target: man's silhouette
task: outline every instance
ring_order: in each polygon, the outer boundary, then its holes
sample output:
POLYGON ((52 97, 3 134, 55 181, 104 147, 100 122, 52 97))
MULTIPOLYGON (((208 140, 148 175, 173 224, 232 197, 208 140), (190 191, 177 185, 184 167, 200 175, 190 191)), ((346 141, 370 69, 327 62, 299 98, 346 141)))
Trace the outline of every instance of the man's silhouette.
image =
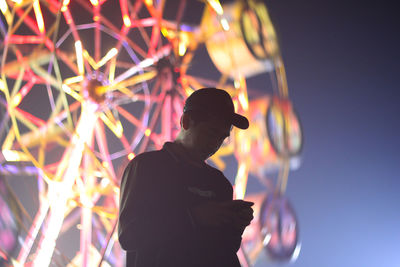
POLYGON ((186 100, 181 121, 181 130, 175 141, 165 143, 161 150, 143 153, 137 156, 128 164, 122 177, 118 234, 121 247, 127 251, 127 267, 190 267, 194 266, 209 267, 233 267, 240 266, 236 253, 240 246, 242 233, 253 217, 252 203, 240 200, 233 200, 233 188, 222 172, 206 164, 205 160, 215 153, 229 135, 233 125, 242 129, 248 128, 250 122, 244 117, 235 113, 233 103, 229 94, 223 90, 214 88, 204 88, 196 91, 186 100))

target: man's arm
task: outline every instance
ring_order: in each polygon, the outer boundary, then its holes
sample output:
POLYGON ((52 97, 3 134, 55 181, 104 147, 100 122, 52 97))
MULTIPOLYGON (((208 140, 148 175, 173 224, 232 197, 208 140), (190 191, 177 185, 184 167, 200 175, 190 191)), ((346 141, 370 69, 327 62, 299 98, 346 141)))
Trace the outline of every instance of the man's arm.
POLYGON ((242 238, 241 237, 246 226, 248 226, 253 218, 253 211, 251 207, 254 203, 240 200, 230 200, 223 202, 209 202, 203 203, 195 207, 191 208, 191 213, 196 225, 200 227, 214 227, 221 230, 220 234, 223 236, 223 244, 219 244, 234 252, 237 252, 240 247, 242 238))

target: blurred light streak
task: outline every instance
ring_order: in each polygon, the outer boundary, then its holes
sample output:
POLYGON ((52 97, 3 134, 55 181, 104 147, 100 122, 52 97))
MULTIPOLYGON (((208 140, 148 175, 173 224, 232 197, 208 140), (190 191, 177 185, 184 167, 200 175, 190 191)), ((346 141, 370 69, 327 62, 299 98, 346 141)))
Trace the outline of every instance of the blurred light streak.
POLYGON ((267 233, 264 238, 262 243, 263 243, 264 246, 267 246, 271 239, 271 234, 269 233, 267 233))
POLYGON ((247 111, 249 107, 248 99, 247 98, 245 94, 245 91, 241 91, 238 96, 239 101, 244 110, 247 111))
POLYGON ((4 16, 5 16, 8 25, 12 24, 13 17, 12 16, 8 9, 8 6, 6 0, 0 0, 0 9, 4 16))
POLYGON ((20 92, 18 93, 12 98, 11 103, 11 108, 13 108, 17 107, 20 103, 22 99, 21 93, 20 92))
POLYGON ((83 76, 84 74, 84 68, 83 57, 82 44, 80 40, 79 40, 75 42, 75 46, 77 61, 77 63, 79 74, 83 76))
POLYGON ((118 54, 118 50, 114 47, 115 48, 110 49, 107 53, 100 61, 96 63, 96 68, 94 69, 97 69, 104 65, 105 64, 111 59, 117 55, 118 54))
POLYGON ((22 152, 15 150, 9 150, 5 149, 7 150, 2 150, 2 153, 6 161, 18 162, 19 161, 29 161, 29 157, 28 157, 22 152))
POLYGON ((105 113, 101 113, 100 116, 101 119, 115 135, 119 138, 121 138, 123 133, 123 130, 122 125, 120 121, 115 121, 115 118, 110 119, 105 113))
POLYGON ((39 0, 34 0, 33 6, 35 15, 36 17, 37 24, 39 29, 40 33, 43 34, 45 33, 45 29, 44 24, 43 17, 40 6, 39 0))
POLYGON ((150 66, 155 62, 154 59, 150 58, 147 58, 139 63, 139 64, 132 67, 117 77, 114 81, 114 83, 117 83, 122 81, 135 74, 142 69, 150 66))
POLYGON ((91 65, 93 69, 97 69, 97 64, 96 62, 90 55, 87 51, 88 50, 83 50, 83 55, 84 57, 87 61, 91 65))
POLYGON ((0 8, 1 12, 5 15, 5 14, 8 10, 8 6, 5 0, 0 0, 0 8))
POLYGON ((178 54, 179 52, 179 56, 183 56, 185 53, 187 48, 185 43, 181 42, 179 44, 178 52, 179 50, 178 54))
POLYGON ((42 43, 44 40, 43 36, 31 35, 13 35, 8 38, 8 42, 14 44, 26 44, 24 43, 37 44, 42 43))
POLYGON ((94 6, 98 6, 99 4, 98 0, 90 0, 91 4, 94 6))
POLYGON ((0 80, 0 90, 4 92, 7 90, 8 90, 7 84, 1 79, 0 80))
POLYGON ((109 67, 110 65, 109 72, 109 78, 108 78, 110 83, 113 83, 114 81, 115 76, 116 64, 116 58, 112 58, 109 67))
POLYGON ((83 76, 76 76, 72 77, 65 79, 63 83, 67 85, 74 84, 72 83, 77 83, 83 81, 83 76))
POLYGON ((70 5, 70 0, 63 0, 62 7, 61 8, 61 12, 65 12, 67 10, 69 3, 70 5))
POLYGON ((27 236, 24 241, 17 259, 18 263, 22 266, 24 266, 27 258, 32 248, 32 246, 38 234, 39 230, 42 225, 48 211, 49 207, 49 202, 47 201, 41 201, 38 213, 37 213, 30 229, 27 236))
POLYGON ((296 247, 293 253, 291 258, 291 262, 293 262, 297 260, 299 256, 301 249, 301 243, 299 242, 296 246, 296 247))
POLYGON ((124 15, 123 18, 124 25, 128 28, 131 27, 132 23, 131 25, 131 21, 128 15, 124 15))
POLYGON ((128 28, 131 26, 131 21, 128 12, 127 0, 120 0, 121 13, 122 13, 124 25, 128 28))
POLYGON ((218 15, 223 15, 223 9, 219 1, 217 0, 207 0, 207 1, 209 4, 214 10, 218 15))
POLYGON ((82 102, 83 100, 82 96, 81 95, 77 93, 68 86, 69 85, 63 84, 62 87, 63 91, 68 94, 74 98, 78 101, 82 102))
POLYGON ((248 164, 245 162, 240 162, 238 168, 238 169, 235 180, 235 198, 238 199, 244 199, 245 194, 246 192, 246 188, 248 175, 248 164))
POLYGON ((34 261, 34 267, 45 267, 49 266, 54 250, 57 238, 59 234, 67 207, 67 201, 71 193, 73 185, 79 175, 79 166, 80 166, 84 150, 86 145, 92 137, 93 132, 97 119, 97 115, 95 111, 98 106, 86 101, 82 106, 82 112, 75 132, 72 137, 70 145, 65 152, 61 161, 64 162, 68 161, 67 169, 64 172, 62 181, 48 184, 53 187, 49 192, 50 212, 46 225, 47 227, 46 232, 39 244, 35 260, 34 261))
POLYGON ((230 27, 228 21, 227 22, 226 18, 222 18, 220 21, 221 24, 223 29, 226 31, 229 31, 230 27))

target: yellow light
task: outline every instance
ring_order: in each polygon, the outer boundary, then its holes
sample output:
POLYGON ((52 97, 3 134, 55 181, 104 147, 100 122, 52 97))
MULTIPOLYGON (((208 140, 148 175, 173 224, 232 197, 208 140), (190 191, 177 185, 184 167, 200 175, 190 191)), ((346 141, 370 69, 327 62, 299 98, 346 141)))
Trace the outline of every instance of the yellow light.
POLYGON ((110 184, 110 180, 107 178, 103 178, 100 183, 102 187, 105 187, 109 185, 110 184))
POLYGON ((240 163, 238 169, 237 174, 235 180, 235 195, 237 199, 243 199, 245 195, 246 190, 247 174, 247 167, 246 163, 240 163))
POLYGON ((179 44, 179 48, 178 53, 179 51, 179 56, 183 56, 185 53, 187 48, 185 43, 184 42, 180 42, 179 44))
POLYGON ((7 86, 5 82, 1 79, 0 80, 0 90, 4 92, 5 92, 6 89, 7 91, 7 86))
POLYGON ((83 57, 82 48, 82 44, 80 40, 79 40, 75 42, 76 55, 77 59, 78 70, 80 75, 84 75, 84 68, 83 57))
POLYGON ((11 258, 12 266, 17 267, 23 267, 23 264, 22 264, 14 259, 11 258))
POLYGON ((87 51, 88 50, 83 50, 83 55, 84 57, 87 61, 91 65, 93 69, 97 69, 97 64, 93 58, 91 57, 87 51))
POLYGON ((132 152, 130 153, 129 153, 127 157, 128 157, 129 160, 132 160, 135 156, 136 155, 132 152))
POLYGON ((145 4, 149 6, 149 5, 153 5, 153 1, 151 0, 145 0, 145 2, 144 0, 145 4))
POLYGON ((61 8, 61 12, 63 12, 67 11, 68 7, 69 3, 70 5, 70 0, 63 0, 63 3, 61 8))
POLYGON ((39 30, 42 33, 44 33, 45 28, 44 27, 44 23, 42 14, 39 2, 39 0, 35 0, 33 4, 34 11, 39 30))
POLYGON ((131 21, 128 15, 124 15, 123 17, 124 25, 129 28, 131 25, 131 21))
POLYGON ((0 9, 5 16, 6 11, 7 13, 8 8, 7 4, 5 0, 0 0, 0 9))
POLYGON ((228 31, 230 28, 228 21, 224 18, 223 17, 220 21, 222 26, 225 31, 228 31))
POLYGON ((98 0, 90 0, 90 2, 91 2, 93 6, 97 6, 99 4, 98 0))
POLYGON ((65 6, 68 6, 70 4, 70 0, 63 0, 63 4, 61 5, 65 6))
POLYGON ((112 117, 112 121, 106 114, 102 113, 101 112, 100 117, 101 119, 118 138, 121 138, 123 133, 123 129, 122 125, 120 121, 117 121, 115 122, 115 118, 112 117), (114 121, 115 123, 113 123, 114 121))
POLYGON ((218 15, 223 15, 223 10, 221 5, 219 1, 217 0, 208 0, 209 5, 213 8, 218 15))
POLYGON ((105 161, 104 162, 103 160, 102 165, 104 168, 109 168, 109 163, 105 161))
POLYGON ((2 153, 6 161, 27 161, 29 160, 27 156, 23 153, 19 151, 13 150, 2 150, 2 153))
POLYGON ((64 84, 62 86, 63 91, 75 98, 76 100, 81 101, 82 101, 82 99, 81 95, 80 95, 70 88, 68 85, 64 84))
POLYGON ((121 121, 118 120, 116 123, 116 131, 115 129, 116 135, 117 137, 121 138, 123 133, 123 129, 121 121))
POLYGON ((239 101, 245 111, 247 111, 249 106, 248 101, 244 93, 242 92, 241 92, 238 97, 239 99, 239 101))
POLYGON ((64 80, 64 84, 69 85, 75 83, 77 83, 83 81, 83 76, 73 76, 75 77, 71 77, 64 80))
POLYGON ((112 58, 116 55, 118 54, 118 50, 115 48, 111 48, 113 49, 110 49, 104 57, 97 63, 96 64, 96 68, 94 69, 97 69, 104 65, 106 63, 112 58))
POLYGON ((151 131, 148 127, 145 131, 145 135, 148 136, 150 136, 151 132, 151 131))
POLYGON ((13 108, 18 106, 20 103, 22 99, 21 93, 17 93, 12 100, 11 105, 13 108))
POLYGON ((115 76, 116 62, 116 58, 114 58, 111 60, 109 74, 109 79, 110 83, 113 83, 115 76))
POLYGON ((240 87, 240 82, 236 80, 234 82, 234 87, 237 89, 241 88, 240 87))
POLYGON ((167 29, 168 28, 162 27, 161 29, 161 33, 162 33, 164 37, 168 38, 169 33, 167 29))

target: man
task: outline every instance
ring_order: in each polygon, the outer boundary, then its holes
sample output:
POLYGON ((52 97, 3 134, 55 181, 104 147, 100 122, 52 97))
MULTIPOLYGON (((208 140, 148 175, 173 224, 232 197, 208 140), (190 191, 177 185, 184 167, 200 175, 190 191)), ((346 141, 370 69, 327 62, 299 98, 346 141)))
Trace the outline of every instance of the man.
POLYGON ((224 90, 213 88, 204 88, 196 91, 186 100, 181 121, 181 130, 175 141, 165 143, 161 150, 143 153, 135 157, 126 168, 121 183, 120 211, 119 216, 119 240, 123 249, 127 250, 127 267, 233 267, 240 266, 236 253, 240 246, 242 233, 253 218, 252 203, 240 200, 232 200, 233 194, 232 186, 222 172, 206 164, 205 160, 218 150, 226 137, 230 135, 232 125, 242 129, 248 128, 249 123, 246 118, 234 112, 234 106, 230 95, 224 90))

